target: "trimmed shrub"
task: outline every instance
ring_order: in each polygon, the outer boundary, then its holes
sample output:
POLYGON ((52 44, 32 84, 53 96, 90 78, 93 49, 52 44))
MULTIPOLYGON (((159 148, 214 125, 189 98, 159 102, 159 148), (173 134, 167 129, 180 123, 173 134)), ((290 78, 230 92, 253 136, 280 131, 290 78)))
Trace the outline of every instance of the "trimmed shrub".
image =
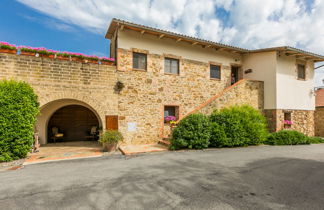
POLYGON ((277 132, 269 134, 267 141, 266 142, 266 143, 272 145, 290 145, 305 144, 309 144, 310 142, 310 138, 299 132, 294 130, 282 130, 277 132))
POLYGON ((29 85, 25 82, 9 81, 5 80, 0 82, 0 162, 5 161, 9 161, 26 157, 27 154, 30 150, 33 143, 34 126, 39 109, 39 104, 37 100, 37 96, 29 85))
POLYGON ((178 125, 174 130, 172 134, 171 143, 170 149, 180 149, 184 148, 195 149, 200 149, 207 148, 209 144, 210 133, 210 129, 209 122, 208 118, 202 114, 192 114, 185 118, 180 121, 178 125))
POLYGON ((257 110, 252 107, 247 105, 241 106, 235 106, 223 109, 215 112, 211 114, 210 119, 211 122, 215 122, 222 126, 225 132, 227 139, 226 141, 222 141, 224 145, 219 145, 217 146, 229 147, 255 145, 263 143, 265 141, 268 134, 266 120, 264 116, 257 110))
POLYGON ((312 144, 315 144, 324 143, 324 138, 318 137, 307 137, 309 138, 309 142, 312 144))
POLYGON ((220 125, 216 122, 211 122, 210 127, 210 146, 213 147, 222 147, 226 145, 228 145, 228 140, 226 136, 225 130, 224 130, 223 126, 220 125))

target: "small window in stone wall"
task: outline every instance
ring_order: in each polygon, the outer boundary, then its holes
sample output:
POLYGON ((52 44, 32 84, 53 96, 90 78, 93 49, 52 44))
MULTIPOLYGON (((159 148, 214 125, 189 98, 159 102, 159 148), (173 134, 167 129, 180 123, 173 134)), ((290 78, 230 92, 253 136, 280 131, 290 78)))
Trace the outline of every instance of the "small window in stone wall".
POLYGON ((164 122, 167 123, 171 122, 172 121, 177 121, 179 118, 179 107, 177 106, 164 106, 164 122))
POLYGON ((177 59, 169 58, 165 58, 165 62, 163 63, 165 63, 164 67, 165 73, 174 74, 179 74, 179 60, 177 59))
POLYGON ((291 128, 292 122, 291 112, 284 112, 284 128, 288 129, 291 128))
POLYGON ((297 65, 297 69, 298 73, 297 71, 298 77, 298 79, 301 80, 305 80, 306 78, 306 70, 305 65, 301 64, 299 64, 297 65))
POLYGON ((210 78, 215 79, 221 79, 221 66, 219 65, 210 65, 210 78))
POLYGON ((136 69, 146 70, 147 68, 147 55, 143 53, 139 53, 133 52, 133 68, 136 69))

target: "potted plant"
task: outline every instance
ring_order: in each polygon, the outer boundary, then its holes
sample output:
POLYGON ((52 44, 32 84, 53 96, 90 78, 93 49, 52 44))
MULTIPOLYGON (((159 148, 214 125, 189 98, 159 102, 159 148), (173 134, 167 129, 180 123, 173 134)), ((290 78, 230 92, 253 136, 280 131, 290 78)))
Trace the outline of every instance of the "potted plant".
POLYGON ((5 53, 15 54, 17 53, 17 49, 15 45, 10 44, 6 42, 0 42, 0 52, 5 53))
POLYGON ((34 56, 36 55, 37 51, 36 49, 31 47, 25 46, 21 46, 19 47, 21 54, 21 55, 34 56))
POLYGON ((98 64, 99 59, 98 56, 90 55, 89 55, 85 57, 85 61, 88 63, 94 63, 98 64))
POLYGON ((168 116, 164 117, 165 124, 166 123, 170 123, 177 120, 175 116, 168 116))
POLYGON ((71 57, 72 61, 83 62, 85 57, 84 54, 80 53, 69 53, 71 57))
POLYGON ((54 58, 55 56, 56 51, 48 49, 43 48, 39 48, 37 51, 37 52, 41 57, 50 58, 54 58))
POLYGON ((292 121, 288 120, 284 120, 284 128, 287 129, 291 128, 291 125, 294 123, 292 121))
POLYGON ((172 128, 178 127, 177 126, 177 121, 171 120, 173 121, 169 121, 171 129, 172 128))
POLYGON ((118 142, 123 141, 123 137, 121 133, 119 131, 115 130, 105 130, 100 136, 99 142, 102 143, 104 152, 105 151, 112 152, 112 151, 116 151, 118 143, 118 142))
POLYGON ((116 59, 113 58, 104 57, 100 58, 100 60, 101 64, 108 65, 114 65, 114 60, 116 59))
POLYGON ((66 52, 59 52, 61 53, 57 53, 57 59, 62 60, 70 60, 70 55, 66 52))

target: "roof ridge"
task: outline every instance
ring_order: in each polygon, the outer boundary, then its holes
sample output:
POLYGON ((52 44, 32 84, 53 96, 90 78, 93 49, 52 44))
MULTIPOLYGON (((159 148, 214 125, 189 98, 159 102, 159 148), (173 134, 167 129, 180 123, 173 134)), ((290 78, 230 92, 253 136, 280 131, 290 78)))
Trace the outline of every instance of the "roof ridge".
MULTIPOLYGON (((115 20, 115 22, 123 24, 131 25, 135 27, 139 27, 144 29, 153 30, 158 32, 165 33, 175 36, 186 38, 203 42, 211 44, 220 46, 221 47, 232 48, 230 49, 237 50, 243 52, 250 53, 259 52, 267 50, 274 50, 272 51, 284 49, 285 50, 291 50, 306 54, 308 54, 315 57, 320 57, 318 58, 324 59, 324 56, 319 54, 310 52, 305 50, 294 47, 288 46, 289 45, 284 46, 274 47, 263 48, 253 49, 249 49, 232 45, 226 44, 219 42, 204 39, 175 32, 163 29, 156 28, 154 27, 136 23, 124 20, 117 18, 113 18, 111 22, 112 24, 115 20)), ((109 30, 108 28, 107 35, 109 30)))

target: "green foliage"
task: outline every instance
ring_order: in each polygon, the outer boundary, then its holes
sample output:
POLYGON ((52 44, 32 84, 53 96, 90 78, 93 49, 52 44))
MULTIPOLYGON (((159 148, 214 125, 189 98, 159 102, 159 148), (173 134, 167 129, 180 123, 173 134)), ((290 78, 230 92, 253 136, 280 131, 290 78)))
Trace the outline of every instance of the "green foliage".
POLYGON ((66 57, 70 57, 70 55, 66 53, 57 53, 57 56, 66 57))
POLYGON ((17 48, 13 46, 5 45, 0 45, 0 49, 14 50, 18 49, 17 48))
POLYGON ((309 144, 310 142, 310 138, 299 132, 294 130, 282 130, 277 132, 269 134, 267 141, 266 142, 266 143, 272 145, 290 145, 305 144, 309 144))
POLYGON ((30 150, 33 142, 34 126, 39 109, 39 104, 37 100, 37 96, 29 85, 24 82, 10 81, 4 80, 0 82, 0 162, 5 161, 9 161, 25 157, 30 150))
POLYGON ((36 52, 42 55, 54 55, 54 53, 52 52, 50 52, 46 50, 39 50, 36 52))
POLYGON ((309 142, 312 144, 315 144, 324 143, 324 138, 318 137, 307 137, 309 138, 309 142))
POLYGON ((209 122, 208 118, 202 114, 192 114, 181 120, 177 127, 174 130, 172 134, 171 145, 170 149, 180 149, 184 148, 195 149, 200 149, 207 148, 209 144, 210 133, 210 129, 209 122))
POLYGON ((20 48, 20 51, 25 52, 37 53, 37 50, 36 49, 24 48, 20 48))
POLYGON ((221 147, 225 146, 229 144, 226 135, 225 131, 223 126, 220 125, 216 122, 211 122, 210 127, 211 130, 210 135, 210 146, 215 147, 221 147))
POLYGON ((112 143, 110 144, 121 142, 119 141, 123 141, 123 137, 121 133, 119 131, 115 130, 108 130, 104 132, 100 137, 100 138, 99 142, 104 143, 112 143))
POLYGON ((240 146, 255 145, 263 143, 265 141, 268 134, 266 120, 264 116, 257 110, 252 107, 247 105, 241 106, 235 106, 223 109, 219 111, 215 111, 210 117, 210 121, 217 123, 222 126, 225 132, 227 139, 225 140, 221 140, 222 144, 217 146, 231 147, 240 146))

